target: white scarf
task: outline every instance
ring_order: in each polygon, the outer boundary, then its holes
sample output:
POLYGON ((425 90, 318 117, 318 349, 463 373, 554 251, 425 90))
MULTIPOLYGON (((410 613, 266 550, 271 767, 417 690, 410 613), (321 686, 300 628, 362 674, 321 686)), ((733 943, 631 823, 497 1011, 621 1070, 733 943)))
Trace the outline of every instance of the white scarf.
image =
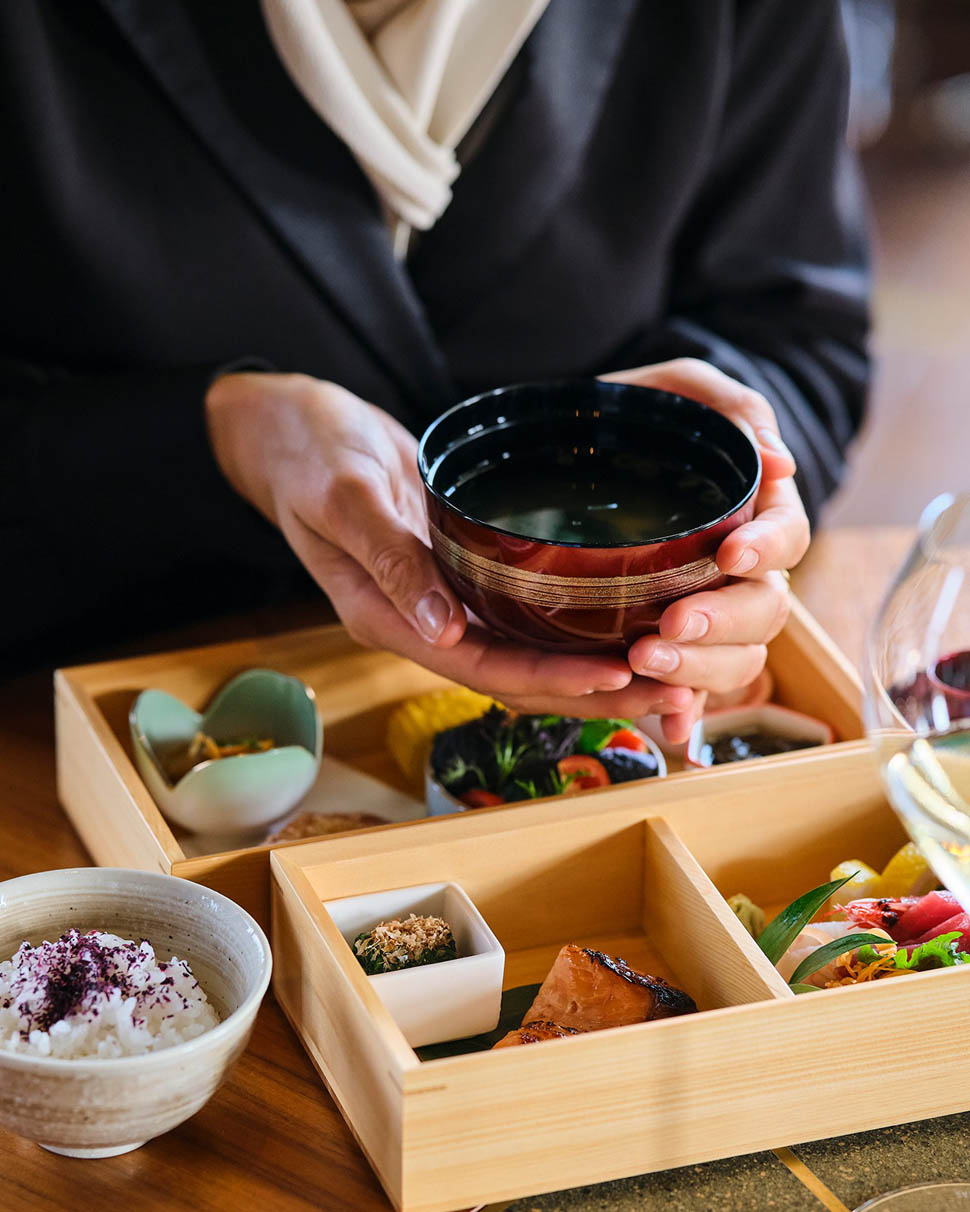
POLYGON ((289 75, 308 103, 349 147, 379 195, 392 231, 395 255, 404 257, 411 229, 428 230, 451 202, 451 186, 461 171, 454 150, 484 106, 550 0, 260 0, 271 38, 289 75))

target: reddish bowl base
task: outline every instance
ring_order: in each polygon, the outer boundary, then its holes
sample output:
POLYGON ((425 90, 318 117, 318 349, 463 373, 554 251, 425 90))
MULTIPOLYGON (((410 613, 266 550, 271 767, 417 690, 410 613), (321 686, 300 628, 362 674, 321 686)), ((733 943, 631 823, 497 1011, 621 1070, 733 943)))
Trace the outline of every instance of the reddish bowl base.
POLYGON ((664 543, 624 548, 570 548, 504 535, 458 515, 429 495, 427 499, 433 549, 445 578, 465 605, 494 631, 527 645, 564 653, 624 653, 639 636, 655 631, 665 608, 679 598, 726 583, 713 558, 725 536, 754 515, 754 499, 707 530, 664 543))

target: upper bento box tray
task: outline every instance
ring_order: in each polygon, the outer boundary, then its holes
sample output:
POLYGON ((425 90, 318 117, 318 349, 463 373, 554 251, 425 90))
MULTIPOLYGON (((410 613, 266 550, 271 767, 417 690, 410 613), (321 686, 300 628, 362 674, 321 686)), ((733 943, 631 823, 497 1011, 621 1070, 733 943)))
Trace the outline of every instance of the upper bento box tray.
MULTIPOLYGON (((444 679, 398 656, 359 648, 340 626, 327 626, 271 637, 64 669, 55 674, 59 797, 92 857, 98 864, 159 870, 200 881, 232 897, 264 924, 268 921, 269 844, 191 856, 185 836, 164 819, 134 764, 128 721, 129 709, 140 692, 151 687, 174 695, 189 707, 202 710, 221 687, 243 670, 259 666, 300 678, 314 691, 324 726, 324 759, 318 789, 324 796, 329 759, 335 758, 372 779, 342 789, 333 810, 383 813, 370 801, 386 787, 399 798, 407 789, 383 741, 388 714, 401 699, 451 685, 444 679)), ((863 738, 859 686, 854 670, 804 607, 794 600, 786 628, 769 644, 768 664, 775 682, 774 701, 826 721, 839 743, 813 752, 828 752, 863 738)), ((674 786, 689 778, 746 778, 752 763, 739 763, 730 770, 675 775, 655 782, 674 786)), ((589 804, 607 804, 612 788, 583 794, 589 804)), ((792 759, 782 754, 755 764, 774 766, 792 759)), ((518 812, 521 804, 478 811, 491 813, 518 812)), ((646 800, 660 790, 653 783, 640 786, 646 800)))

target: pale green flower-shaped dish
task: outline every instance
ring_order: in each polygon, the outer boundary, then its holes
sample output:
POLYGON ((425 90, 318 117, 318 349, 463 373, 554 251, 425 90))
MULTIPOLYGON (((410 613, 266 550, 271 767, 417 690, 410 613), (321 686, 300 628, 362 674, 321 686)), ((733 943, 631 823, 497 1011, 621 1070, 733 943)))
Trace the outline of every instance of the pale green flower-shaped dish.
POLYGON ((275 821, 299 802, 315 781, 322 756, 322 724, 312 690, 298 679, 267 669, 251 669, 239 675, 222 688, 202 715, 168 693, 152 689, 141 692, 133 705, 129 718, 136 762, 142 777, 164 816, 193 833, 225 834, 255 829, 275 821), (173 783, 167 771, 166 761, 185 750, 200 730, 223 743, 245 737, 269 737, 275 742, 272 749, 201 762, 173 783))

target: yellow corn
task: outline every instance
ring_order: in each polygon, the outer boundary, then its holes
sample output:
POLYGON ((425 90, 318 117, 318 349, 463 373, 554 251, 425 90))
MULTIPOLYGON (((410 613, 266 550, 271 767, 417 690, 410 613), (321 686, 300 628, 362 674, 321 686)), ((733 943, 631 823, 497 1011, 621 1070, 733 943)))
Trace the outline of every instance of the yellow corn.
POLYGON ((388 721, 386 741, 389 750, 408 781, 417 790, 423 789, 424 771, 434 736, 441 731, 463 724, 484 714, 494 703, 493 699, 466 688, 456 688, 427 693, 404 701, 392 713, 388 721))

